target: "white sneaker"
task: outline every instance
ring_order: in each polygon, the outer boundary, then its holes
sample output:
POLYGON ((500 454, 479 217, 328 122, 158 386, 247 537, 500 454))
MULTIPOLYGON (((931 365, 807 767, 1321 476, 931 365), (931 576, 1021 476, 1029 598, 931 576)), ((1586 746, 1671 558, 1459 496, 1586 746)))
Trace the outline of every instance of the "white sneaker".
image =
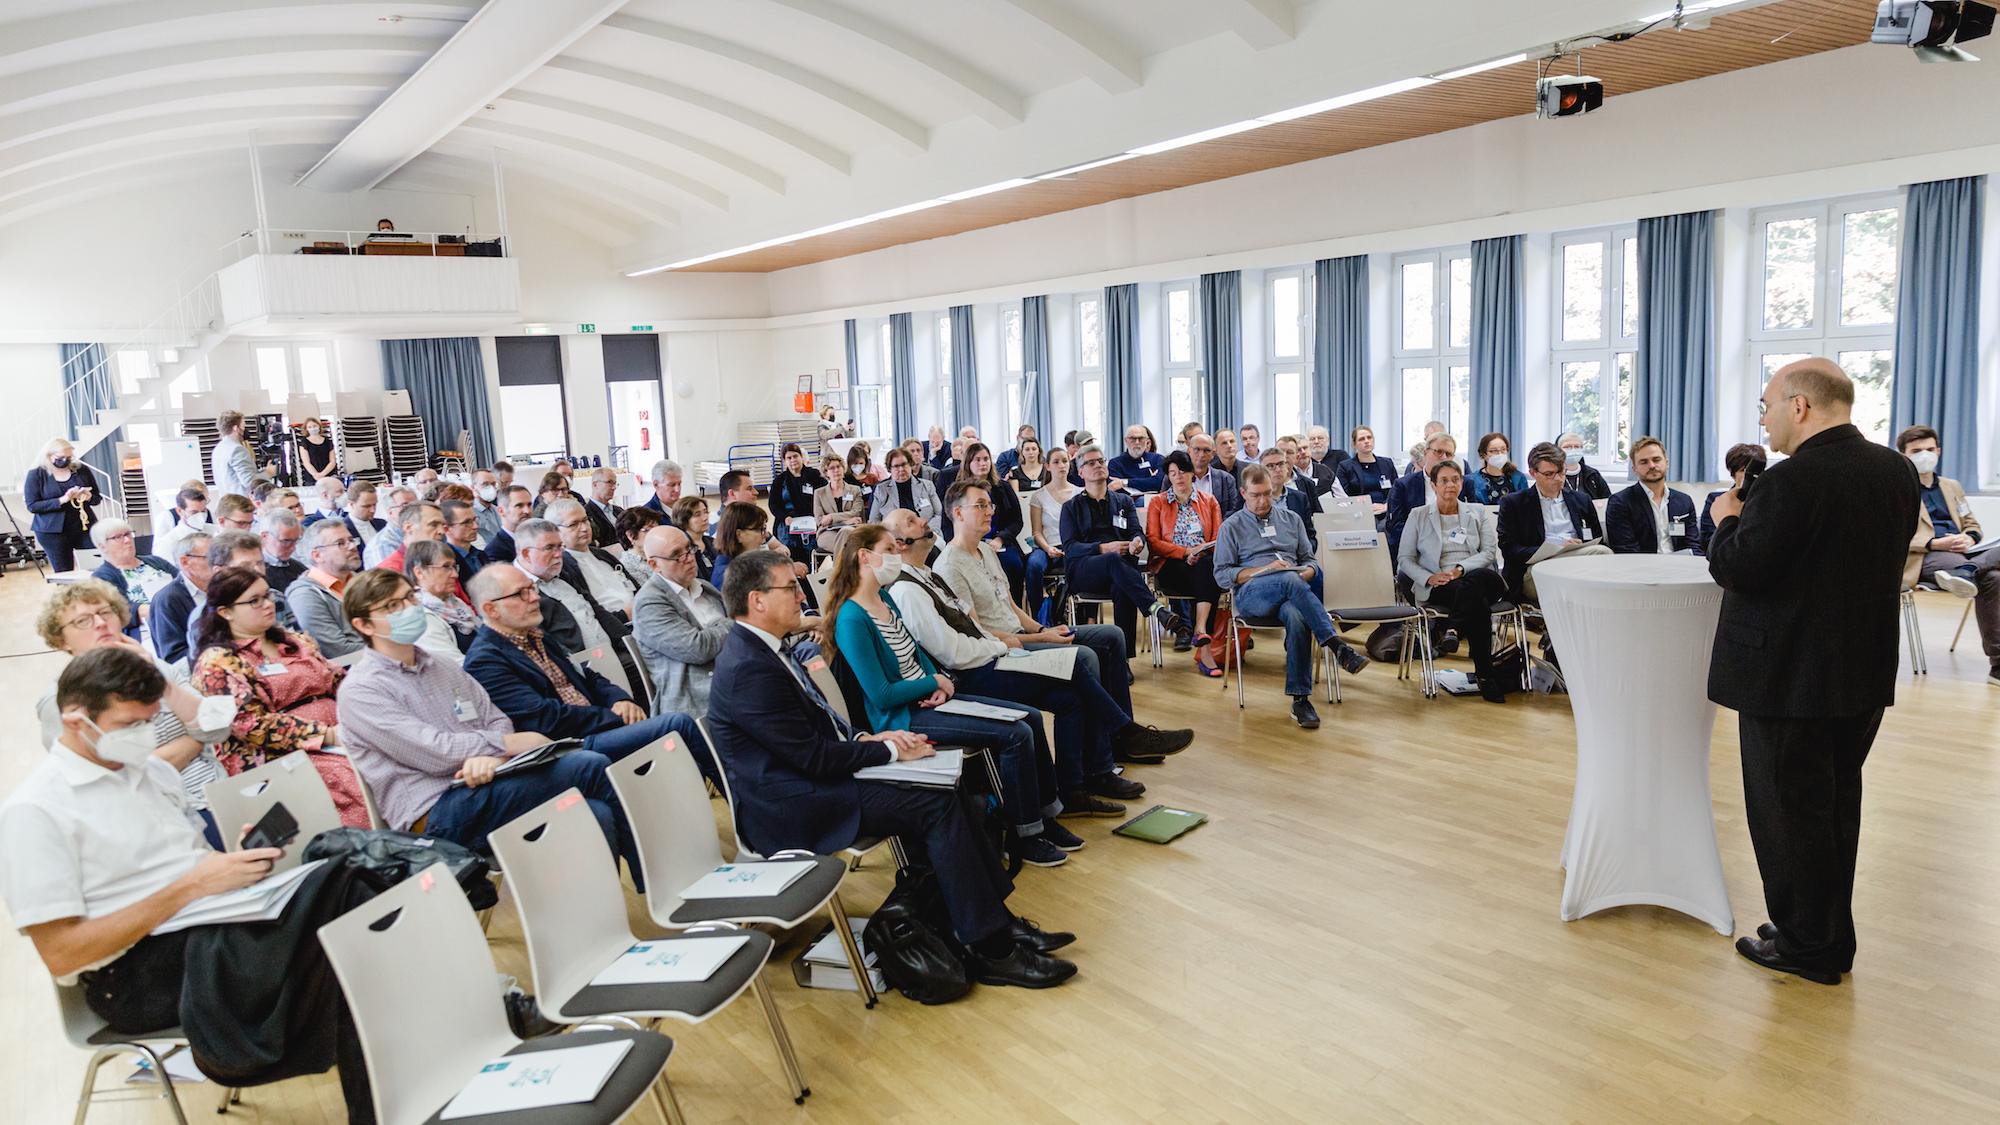
POLYGON ((1947 592, 1964 599, 1973 599, 1977 593, 1977 586, 1972 582, 1953 571, 1935 571, 1931 578, 1943 592, 1947 592))

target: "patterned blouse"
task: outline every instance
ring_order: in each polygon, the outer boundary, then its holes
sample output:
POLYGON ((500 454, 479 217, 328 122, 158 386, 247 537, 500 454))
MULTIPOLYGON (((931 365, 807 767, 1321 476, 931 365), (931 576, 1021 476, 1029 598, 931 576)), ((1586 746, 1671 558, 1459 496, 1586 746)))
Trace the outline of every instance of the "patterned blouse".
POLYGON ((279 658, 264 662, 258 638, 207 648, 198 658, 192 675, 198 691, 206 695, 230 694, 239 707, 229 740, 215 747, 219 758, 232 775, 297 750, 318 751, 325 746, 328 732, 337 724, 335 690, 345 671, 323 659, 316 643, 306 635, 287 631, 279 658))
MULTIPOLYGON (((1171 540, 1178 546, 1189 548, 1197 547, 1205 543, 1204 530, 1194 498, 1194 493, 1190 492, 1188 500, 1184 503, 1176 503, 1171 540)), ((1163 502, 1175 503, 1169 498, 1163 502)))

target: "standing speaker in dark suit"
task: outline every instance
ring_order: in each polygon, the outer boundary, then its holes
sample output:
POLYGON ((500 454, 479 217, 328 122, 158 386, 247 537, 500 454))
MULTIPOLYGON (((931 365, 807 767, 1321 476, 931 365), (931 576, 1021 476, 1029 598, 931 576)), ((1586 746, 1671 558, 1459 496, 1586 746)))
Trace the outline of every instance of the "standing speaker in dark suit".
POLYGON ((1774 934, 1738 940, 1738 952, 1763 966, 1833 985, 1851 968, 1856 947, 1852 895, 1861 807, 1861 771, 1887 706, 1892 705, 1899 658, 1898 622, 1904 560, 1920 503, 1916 471, 1904 457, 1867 439, 1850 421, 1854 385, 1832 360, 1814 358, 1783 367, 1765 387, 1760 408, 1773 450, 1791 455, 1754 479, 1747 500, 1734 489, 1714 499, 1715 533, 1708 547, 1710 573, 1725 590, 1710 669, 1709 698, 1738 712, 1747 815, 1774 934))

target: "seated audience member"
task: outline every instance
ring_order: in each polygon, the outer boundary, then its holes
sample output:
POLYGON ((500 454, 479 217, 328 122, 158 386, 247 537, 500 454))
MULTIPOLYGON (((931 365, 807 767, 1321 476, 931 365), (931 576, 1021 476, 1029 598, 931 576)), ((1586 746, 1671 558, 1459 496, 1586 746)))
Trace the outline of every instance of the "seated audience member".
POLYGON ((1462 498, 1474 504, 1496 506, 1507 495, 1527 490, 1531 486, 1525 474, 1511 461, 1509 441, 1504 433, 1492 432, 1481 437, 1475 449, 1479 459, 1475 468, 1465 479, 1466 494, 1462 498))
POLYGON ((923 455, 920 459, 928 463, 934 468, 942 468, 952 460, 952 454, 943 427, 933 424, 928 431, 927 436, 923 442, 923 455))
POLYGON ((461 586, 479 569, 486 565, 487 560, 476 544, 479 532, 477 512, 471 502, 458 499, 442 499, 439 506, 443 524, 441 542, 448 547, 461 586))
POLYGON ((1291 481, 1294 486, 1308 489, 1313 497, 1324 496, 1334 491, 1337 486, 1333 469, 1313 459, 1307 446, 1298 436, 1288 435, 1277 440, 1277 446, 1285 454, 1291 481))
POLYGON ((1218 429, 1213 436, 1213 442, 1215 449, 1215 467, 1235 478, 1240 491, 1240 482, 1241 470, 1249 463, 1240 459, 1237 434, 1233 429, 1218 429))
POLYGON ((1565 459, 1565 488, 1580 491, 1592 500, 1606 500, 1612 495, 1608 485, 1600 472, 1584 463, 1585 443, 1579 434, 1565 433, 1558 438, 1557 444, 1565 459))
POLYGON ((618 515, 624 510, 614 502, 619 483, 617 470, 609 467, 594 467, 590 474, 589 494, 582 502, 591 531, 590 547, 607 548, 617 544, 615 529, 618 515))
POLYGON ((1307 449, 1314 462, 1324 466, 1337 477, 1337 466, 1348 458, 1347 451, 1332 446, 1330 433, 1325 426, 1315 425, 1309 428, 1307 438, 1307 449))
POLYGON ((1497 515, 1497 535, 1510 597, 1538 601, 1531 559, 1546 546, 1573 547, 1569 555, 1610 554, 1594 505, 1585 493, 1565 486, 1565 453, 1557 447, 1545 442, 1531 449, 1527 463, 1535 487, 1502 500, 1497 515))
POLYGON ((510 461, 504 460, 495 461, 493 469, 499 492, 503 494, 511 487, 515 485, 515 468, 510 461))
POLYGON ((679 711, 700 719, 707 714, 713 665, 730 627, 719 590, 699 576, 699 560, 685 531, 667 524, 648 533, 643 551, 652 573, 633 601, 633 634, 648 665, 655 688, 654 711, 679 711))
POLYGON ((501 530, 498 503, 501 489, 495 474, 489 469, 480 468, 473 471, 471 476, 478 540, 482 546, 501 530))
MULTIPOLYGON (((217 1034, 270 1026, 329 1028, 328 1034, 285 1043, 281 1065, 291 1074, 337 1065, 350 1119, 372 1120, 373 1109, 365 1064, 337 985, 317 941, 296 941, 359 901, 345 892, 322 895, 335 871, 308 874, 277 924, 227 923, 157 935, 152 932, 195 901, 252 886, 270 873, 282 850, 264 847, 223 854, 207 844, 172 765, 156 756, 157 720, 168 685, 150 658, 125 646, 109 645, 79 656, 59 676, 54 697, 62 728, 58 741, 0 807, 0 898, 57 983, 79 985, 83 1001, 120 1036, 142 1036, 182 1025, 184 991, 217 1034), (201 968, 200 950, 213 955, 219 940, 230 957, 261 961, 283 992, 219 990, 201 968)), ((229 826, 238 836, 249 826, 229 826)))
POLYGON ((1342 641, 1318 595, 1320 579, 1304 524, 1292 510, 1276 504, 1274 476, 1261 466, 1251 466, 1242 477, 1245 508, 1222 523, 1214 553, 1214 577, 1220 587, 1234 591, 1234 611, 1243 618, 1277 619, 1284 625, 1286 650, 1286 693, 1293 698, 1292 715, 1301 728, 1316 729, 1320 720, 1310 700, 1313 682, 1313 643, 1333 650, 1343 669, 1353 675, 1367 666, 1368 659, 1342 641))
POLYGON ((735 502, 725 505, 716 532, 716 548, 719 556, 709 579, 713 584, 724 579, 727 567, 732 559, 750 551, 762 549, 774 544, 769 529, 769 518, 764 509, 752 503, 735 502))
POLYGON ((982 984, 1052 987, 1074 975, 1076 966, 1047 954, 1075 939, 1072 934, 1042 931, 1003 906, 1013 887, 990 846, 976 833, 955 793, 854 779, 857 769, 933 755, 929 741, 909 731, 861 733, 834 712, 800 665, 784 652, 780 639, 800 628, 802 594, 786 554, 760 551, 743 556, 723 594, 735 624, 718 659, 711 697, 710 721, 720 760, 727 763, 740 834, 752 848, 767 855, 792 847, 825 854, 845 849, 863 835, 895 835, 915 862, 934 870, 956 940, 971 949, 970 974, 982 984))
POLYGON ((1028 435, 1020 439, 1016 448, 1003 452, 1001 461, 996 462, 996 472, 1021 496, 1025 498, 1048 483, 1050 475, 1041 444, 1033 435, 1032 427, 1023 426, 1028 435), (1011 456, 1011 463, 1003 464, 1011 456))
MULTIPOLYGON (((1007 576, 1015 599, 1020 599, 1025 573, 1025 557, 1020 546, 1020 538, 1026 524, 1019 495, 994 472, 990 450, 982 443, 974 442, 967 446, 965 464, 953 484, 976 484, 985 490, 992 506, 986 539, 997 555, 1007 576)), ((940 502, 944 509, 943 528, 947 541, 954 536, 951 504, 940 502)))
POLYGON ((401 485, 390 488, 386 494, 387 502, 381 513, 385 525, 371 540, 363 536, 366 543, 363 557, 365 567, 378 567, 402 545, 404 533, 402 519, 404 510, 417 501, 416 490, 401 485))
POLYGON ((586 595, 595 608, 629 619, 631 601, 639 585, 613 555, 592 543, 594 531, 583 504, 573 499, 550 505, 544 518, 556 526, 564 549, 561 578, 571 586, 586 595))
POLYGON ((685 474, 681 466, 675 461, 664 459, 654 462, 648 475, 654 493, 642 506, 659 514, 664 522, 671 520, 672 511, 681 498, 685 474))
POLYGON ((102 560, 90 575, 120 593, 128 605, 130 617, 124 626, 125 634, 135 639, 140 636, 141 626, 151 615, 150 603, 172 584, 178 573, 171 563, 157 556, 138 554, 135 534, 127 520, 111 517, 94 521, 89 530, 92 543, 102 554, 102 560))
POLYGON ((1033 425, 1024 423, 1017 427, 1015 446, 1001 452, 995 459, 995 474, 1004 479, 1009 477, 1015 467, 1020 464, 1024 453, 1023 447, 1026 442, 1035 442, 1039 453, 1038 433, 1033 425))
POLYGON ((490 567, 475 576, 473 597, 485 623, 467 651, 464 668, 518 729, 532 730, 552 738, 580 738, 585 748, 616 761, 673 733, 697 756, 708 753, 693 720, 678 711, 650 716, 621 689, 587 666, 577 668, 563 652, 545 642, 541 624, 540 596, 536 582, 517 567, 490 567))
POLYGON ((374 566, 400 572, 404 569, 404 547, 411 542, 442 540, 446 523, 441 509, 437 504, 427 501, 417 500, 405 504, 398 513, 399 540, 396 549, 382 557, 374 566))
POLYGON ((1911 426, 1897 435, 1897 449, 1910 459, 1918 474, 1923 508, 1911 544, 1904 579, 1906 587, 1927 579, 1948 593, 1972 600, 1986 657, 1991 665, 1988 682, 2000 687, 2000 551, 1986 551, 1973 558, 1967 557, 1984 533, 1959 481, 1937 474, 1941 445, 1936 431, 1929 426, 1911 426))
POLYGON ((1237 428, 1240 445, 1239 457, 1250 464, 1261 464, 1263 449, 1260 443, 1261 432, 1258 426, 1253 423, 1246 423, 1237 428))
MULTIPOLYGON (((1008 598, 997 557, 988 545, 969 528, 938 552, 934 565, 941 591, 956 597, 986 634, 1025 648, 1078 645, 1077 665, 1090 671, 1122 716, 1103 725, 1110 737, 1114 762, 1155 765, 1192 742, 1192 730, 1163 731, 1135 722, 1130 693, 1131 676, 1125 638, 1114 625, 1085 624, 1072 631, 1065 627, 1045 628, 1008 598)), ((1099 767, 1086 767, 1080 792, 1072 779, 1062 797, 1071 808, 1082 808, 1084 795, 1134 798, 1144 791, 1099 767)), ((892 534, 906 561, 929 551, 928 535, 917 536, 909 523, 891 520, 892 534)), ((961 496, 960 507, 968 512, 975 528, 987 518, 971 485, 961 496)))
POLYGON ((192 676, 196 688, 204 695, 230 695, 238 707, 229 740, 217 746, 217 758, 231 776, 294 752, 302 752, 323 779, 344 825, 366 828, 369 820, 351 764, 342 752, 334 697, 344 671, 328 662, 309 637, 279 628, 274 609, 275 599, 262 575, 246 567, 222 567, 211 580, 192 676))
POLYGON ((172 561, 178 566, 178 577, 154 596, 149 623, 149 630, 153 651, 163 660, 186 669, 188 662, 188 636, 190 623, 205 603, 205 593, 211 571, 207 556, 212 541, 208 531, 197 528, 176 540, 176 549, 183 553, 172 561))
POLYGON ((1368 497, 1380 529, 1387 509, 1390 492, 1397 480, 1392 461, 1386 457, 1377 457, 1375 450, 1375 435, 1370 427, 1358 426, 1351 431, 1350 442, 1354 451, 1336 467, 1336 479, 1343 492, 1350 497, 1368 497))
MULTIPOLYGON (((1724 459, 1725 469, 1732 477, 1732 489, 1741 487, 1746 471, 1762 472, 1767 462, 1767 454, 1764 446, 1748 443, 1740 443, 1728 449, 1724 459)), ((1712 514, 1713 503, 1723 490, 1708 493, 1704 501, 1699 525, 1700 537, 1705 549, 1715 532, 1715 524, 1712 514)))
MULTIPOLYGON (((551 644, 567 655, 593 651, 615 651, 615 642, 630 630, 625 617, 596 603, 574 569, 575 584, 564 577, 566 558, 557 526, 547 520, 533 519, 523 522, 516 530, 518 552, 513 565, 534 582, 538 592, 542 628, 551 644)), ((467 602, 477 607, 477 602, 469 597, 467 602)))
POLYGON ((813 514, 815 518, 815 533, 811 547, 831 555, 837 553, 840 540, 848 530, 859 525, 865 518, 865 510, 870 497, 863 489, 851 483, 842 469, 840 458, 836 455, 824 459, 826 485, 816 490, 813 497, 813 514))
POLYGON ((255 525, 257 510, 248 497, 233 493, 226 493, 213 502, 211 510, 214 514, 215 525, 218 530, 241 531, 251 531, 255 525))
MULTIPOLYGON (((254 533, 240 531, 223 531, 211 538, 207 556, 208 571, 211 576, 225 566, 247 567, 261 576, 265 564, 261 541, 254 533)), ((201 604, 189 617, 185 638, 187 662, 190 669, 199 653, 203 609, 207 606, 205 593, 201 604)), ((279 617, 281 627, 291 620, 288 606, 283 606, 279 617)))
POLYGON ((303 527, 295 515, 282 508, 267 508, 256 520, 264 556, 264 573, 281 608, 281 622, 290 628, 294 620, 282 600, 286 590, 306 572, 306 564, 296 558, 298 546, 303 537, 303 527))
MULTIPOLYGON (((910 454, 913 468, 913 476, 932 485, 934 491, 938 491, 941 498, 942 493, 938 486, 941 469, 935 466, 925 457, 922 442, 912 437, 901 443, 900 447, 910 454)), ((874 474, 867 487, 872 489, 888 478, 885 465, 884 471, 874 474)))
MULTIPOLYGON (((155 754, 179 771, 188 807, 201 815, 209 842, 219 850, 223 842, 206 810, 205 786, 225 775, 211 745, 227 737, 234 712, 233 699, 208 703, 191 689, 186 671, 156 657, 149 657, 166 681, 164 705, 155 722, 155 754)), ((100 648, 123 647, 143 651, 118 628, 127 614, 115 589, 93 579, 54 587, 37 617, 37 631, 48 646, 75 658, 100 648)), ((53 681, 48 692, 38 700, 36 710, 44 751, 53 750, 63 730, 53 681)))
POLYGON ((714 537, 710 530, 711 524, 710 509, 707 501, 698 495, 684 497, 675 505, 672 522, 689 536, 695 552, 701 576, 707 580, 712 575, 718 556, 714 537))
POLYGON ((459 593, 458 568, 447 544, 440 542, 421 542, 408 545, 405 551, 406 575, 415 590, 417 604, 422 611, 426 628, 414 643, 447 663, 458 665, 481 623, 479 617, 459 593))
POLYGON ((413 486, 418 489, 420 496, 425 490, 434 489, 440 482, 440 474, 435 468, 425 467, 416 471, 410 478, 413 486))
POLYGON ((552 463, 549 471, 563 478, 565 485, 564 492, 568 491, 568 483, 574 475, 574 463, 568 457, 558 457, 552 463))
POLYGON ((1702 555, 1704 546, 1692 497, 1667 487, 1668 460, 1664 446, 1657 438, 1642 436, 1633 443, 1630 453, 1632 470, 1638 482, 1615 494, 1608 503, 1604 518, 1607 545, 1617 554, 1644 553, 1702 555))
POLYGON ((572 498, 570 487, 570 476, 554 469, 544 473, 536 488, 536 500, 531 513, 537 518, 544 518, 547 506, 557 501, 572 498))
POLYGON ((732 503, 740 503, 756 505, 758 499, 755 485, 749 473, 744 470, 729 470, 722 475, 718 482, 720 496, 719 505, 725 506, 732 503))
POLYGON ((1220 467, 1216 462, 1216 440, 1198 430, 1187 439, 1187 451, 1192 468, 1192 485, 1194 490, 1216 500, 1221 518, 1226 518, 1242 507, 1239 484, 1234 474, 1220 467))
POLYGON ((330 519, 318 522, 306 533, 310 565, 303 578, 293 583, 284 596, 300 629, 313 639, 323 655, 332 660, 359 651, 366 642, 353 630, 340 605, 346 583, 360 570, 360 551, 345 522, 330 519))
POLYGON ((1410 452, 1412 461, 1404 467, 1404 476, 1420 472, 1427 473, 1429 465, 1424 464, 1425 458, 1424 453, 1431 438, 1446 431, 1445 423, 1437 420, 1432 420, 1425 423, 1418 443, 1410 452))
POLYGON ((655 510, 640 505, 624 509, 621 513, 616 529, 619 546, 610 550, 637 586, 643 586, 652 573, 645 563, 643 545, 646 534, 664 522, 664 517, 655 510))
POLYGON ((336 475, 319 478, 314 485, 316 507, 301 518, 302 525, 308 528, 321 520, 329 518, 343 518, 343 507, 347 488, 336 475))
POLYGON ((1061 516, 1063 505, 1079 491, 1070 483, 1071 455, 1066 448, 1058 447, 1050 456, 1046 483, 1028 496, 1025 506, 1029 530, 1035 549, 1028 554, 1024 564, 1023 603, 1033 608, 1033 616, 1041 625, 1049 622, 1053 610, 1045 597, 1044 580, 1047 575, 1063 573, 1065 556, 1061 539, 1061 516))
POLYGON ((1262 466, 1270 476, 1279 505, 1288 509, 1296 515, 1305 529, 1309 551, 1316 558, 1318 547, 1314 517, 1323 511, 1316 493, 1293 472, 1291 455, 1281 445, 1264 451, 1261 456, 1262 466))
POLYGON ((872 490, 885 478, 877 471, 872 461, 872 452, 867 442, 857 442, 848 452, 846 460, 848 480, 850 485, 857 488, 872 490))
POLYGON ((907 451, 897 448, 889 451, 884 459, 890 477, 876 486, 868 517, 869 522, 880 523, 889 511, 900 509, 913 511, 930 525, 934 533, 941 534, 943 509, 939 496, 932 484, 914 476, 914 462, 907 451))
POLYGON ((505 563, 514 561, 517 548, 513 533, 522 521, 531 518, 532 494, 524 485, 510 485, 501 489, 497 506, 501 530, 490 538, 482 552, 489 563, 505 563))
POLYGON ((1191 640, 1192 632, 1186 620, 1153 595, 1136 563, 1136 555, 1144 546, 1144 530, 1132 500, 1125 493, 1112 490, 1103 450, 1094 444, 1082 447, 1079 456, 1084 489, 1063 505, 1060 520, 1061 538, 1066 553, 1065 572, 1070 592, 1112 598, 1117 626, 1124 639, 1126 653, 1132 651, 1137 615, 1142 612, 1157 618, 1163 629, 1182 640, 1191 640))
POLYGON ((283 510, 302 522, 305 514, 303 506, 295 490, 288 487, 274 487, 264 496, 261 511, 283 510))
POLYGON ((1165 458, 1166 491, 1146 508, 1146 533, 1153 575, 1161 592, 1171 598, 1186 598, 1195 602, 1192 639, 1196 668, 1205 676, 1216 677, 1222 674, 1211 654, 1210 620, 1221 594, 1213 573, 1213 549, 1223 516, 1216 500, 1196 490, 1192 461, 1186 452, 1176 451, 1165 458))
POLYGON ((382 818, 390 828, 446 839, 484 852, 489 832, 574 787, 583 796, 611 847, 643 887, 632 832, 605 772, 610 762, 603 754, 578 749, 561 754, 551 764, 497 777, 495 771, 508 759, 550 741, 541 732, 519 731, 456 660, 444 660, 415 642, 424 618, 413 587, 400 573, 375 569, 356 577, 342 597, 352 628, 367 637, 367 650, 351 669, 341 689, 338 712, 354 767, 369 785, 382 818))
POLYGON ((172 562, 185 553, 179 542, 187 536, 198 532, 206 535, 214 530, 207 511, 207 495, 204 489, 183 487, 176 495, 173 526, 154 535, 152 545, 154 555, 172 562))
POLYGON ((348 486, 343 517, 349 525, 358 543, 365 549, 387 527, 387 521, 377 516, 376 512, 379 496, 376 486, 371 482, 364 480, 357 480, 348 486))
POLYGON ((788 443, 780 450, 781 466, 768 490, 770 512, 776 529, 776 537, 797 562, 806 563, 810 558, 812 533, 793 530, 791 520, 812 519, 816 492, 825 488, 827 481, 818 469, 806 464, 804 453, 796 443, 788 443))
MULTIPOLYGON (((972 615, 972 605, 924 565, 929 545, 929 530, 909 512, 896 512, 886 530, 903 563, 896 577, 885 589, 917 643, 967 691, 1027 705, 1050 715, 1053 730, 1056 780, 1065 816, 1107 816, 1123 814, 1124 806, 1098 796, 1095 790, 1116 791, 1128 798, 1144 793, 1144 787, 1115 775, 1113 744, 1151 748, 1150 762, 1184 748, 1185 742, 1137 725, 1098 682, 1099 668, 1095 652, 1080 646, 1066 681, 1019 669, 1007 654, 1075 643, 1073 638, 1050 631, 999 636, 983 628, 972 615)), ((1003 595, 990 552, 981 547, 976 531, 968 530, 945 551, 960 550, 971 560, 959 573, 990 586, 987 597, 998 600, 1003 595)), ((1069 852, 1081 846, 1051 821, 1044 834, 1048 841, 1069 852)))
POLYGON ((1506 585, 1497 567, 1499 557, 1497 534, 1490 516, 1478 507, 1462 504, 1463 475, 1455 461, 1441 461, 1429 470, 1437 500, 1414 510, 1407 519, 1398 560, 1398 571, 1413 584, 1412 596, 1417 605, 1443 610, 1469 647, 1482 698, 1489 702, 1505 703, 1505 690, 1493 672, 1491 604, 1505 599, 1506 585))
POLYGON ((1155 442, 1146 426, 1136 424, 1127 427, 1124 434, 1124 451, 1107 462, 1107 471, 1111 477, 1124 480, 1129 491, 1140 493, 1157 493, 1163 487, 1163 458, 1153 450, 1155 442))
POLYGON ((1452 436, 1440 430, 1425 440, 1421 470, 1408 473, 1398 481, 1390 493, 1384 526, 1392 557, 1400 557, 1400 537, 1409 513, 1419 507, 1435 502, 1434 488, 1428 475, 1429 469, 1441 461, 1456 461, 1456 443, 1452 436))
MULTIPOLYGON (((937 708, 956 697, 975 704, 1006 706, 1005 702, 963 694, 903 626, 900 610, 883 596, 880 579, 899 575, 902 560, 882 525, 868 524, 849 535, 833 565, 821 642, 838 676, 857 687, 871 729, 913 731, 935 741, 990 751, 1001 782, 1001 804, 1015 842, 1014 851, 1028 864, 1049 867, 1067 862, 1067 851, 1043 837, 1045 819, 1052 824, 1061 807, 1054 794, 1054 767, 1041 743, 1042 713, 1029 707, 1023 719, 1002 720, 946 713, 937 708)), ((968 485, 951 493, 954 497, 983 491, 968 485)))

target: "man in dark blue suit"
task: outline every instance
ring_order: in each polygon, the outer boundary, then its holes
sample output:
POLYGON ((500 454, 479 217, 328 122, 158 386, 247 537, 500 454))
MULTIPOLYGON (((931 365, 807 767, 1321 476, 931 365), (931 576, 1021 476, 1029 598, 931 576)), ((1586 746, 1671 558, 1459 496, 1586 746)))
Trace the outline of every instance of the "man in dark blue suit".
POLYGON ((540 597, 533 578, 515 566, 489 566, 475 574, 469 595, 486 623, 476 634, 466 654, 464 668, 485 690, 493 702, 521 730, 533 730, 552 738, 580 738, 584 747, 616 761, 670 734, 677 734, 706 770, 713 771, 707 746, 692 718, 677 712, 650 716, 628 694, 589 667, 576 668, 558 646, 543 643, 540 597))
POLYGON ((1544 442, 1534 447, 1528 455, 1528 468, 1535 487, 1505 497, 1498 507, 1497 530, 1510 597, 1538 601, 1530 560, 1546 545, 1565 546, 1564 556, 1612 553, 1603 542, 1603 530, 1591 499, 1579 491, 1564 488, 1564 452, 1555 445, 1544 442))
POLYGON ((1648 436, 1639 438, 1631 449, 1631 464, 1639 482, 1611 496, 1604 516, 1610 549, 1619 554, 1688 552, 1697 556, 1703 555, 1703 538, 1692 497, 1667 487, 1668 457, 1659 439, 1648 436))
POLYGON ((1314 518, 1321 510, 1317 493, 1310 488, 1309 478, 1303 478, 1292 469, 1293 457, 1281 447, 1275 446, 1264 451, 1260 459, 1261 464, 1270 474, 1276 502, 1281 503, 1299 517, 1305 528, 1312 551, 1317 555, 1318 545, 1314 518))
POLYGON ((728 567, 722 592, 726 610, 736 620, 716 661, 707 719, 731 781, 739 832, 751 847, 767 855, 788 847, 826 854, 846 848, 862 835, 899 836, 914 862, 933 867, 957 938, 972 950, 972 973, 980 983, 1042 988, 1060 984, 1076 973, 1076 965, 1047 954, 1073 940, 1073 935, 1043 931, 1005 909, 1012 882, 973 829, 955 792, 854 779, 857 769, 933 755, 928 739, 908 732, 858 733, 830 709, 809 676, 783 648, 781 639, 800 626, 802 595, 788 554, 760 550, 741 555, 728 567))
POLYGON ((1400 479, 1390 491, 1384 525, 1391 559, 1396 558, 1404 525, 1412 511, 1434 501, 1434 495, 1428 475, 1430 468, 1443 461, 1454 459, 1456 455, 1456 439, 1440 430, 1430 434, 1425 441, 1422 461, 1400 479))

